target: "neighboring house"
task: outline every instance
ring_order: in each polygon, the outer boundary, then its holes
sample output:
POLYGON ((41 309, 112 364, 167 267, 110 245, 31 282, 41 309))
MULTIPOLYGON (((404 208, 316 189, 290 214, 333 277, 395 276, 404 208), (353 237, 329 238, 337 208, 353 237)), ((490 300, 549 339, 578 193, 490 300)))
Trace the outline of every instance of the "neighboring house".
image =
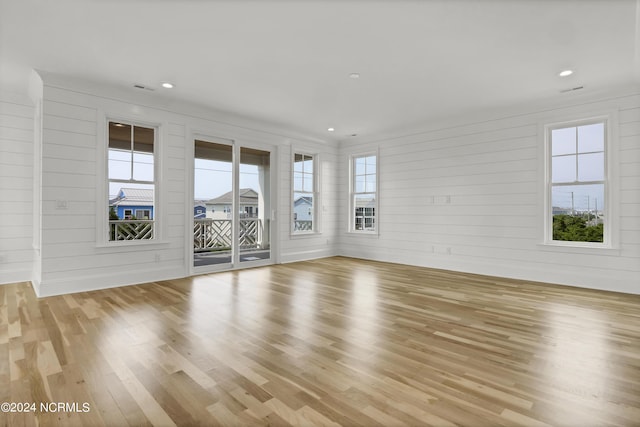
MULTIPOLYGON (((213 219, 230 219, 232 212, 233 194, 231 191, 216 198, 206 201, 207 212, 206 217, 213 219)), ((258 216, 258 193, 252 189, 248 188, 240 189, 239 198, 241 217, 246 218, 254 218, 258 216)))
POLYGON ((194 219, 205 219, 206 217, 206 211, 207 209, 204 200, 198 200, 194 201, 194 219))
POLYGON ((375 226, 375 207, 376 203, 374 198, 360 198, 356 201, 355 210, 355 221, 354 228, 357 230, 373 230, 375 226))
POLYGON ((114 209, 119 219, 146 219, 150 220, 154 219, 153 189, 120 188, 117 197, 109 201, 109 207, 114 209))
POLYGON ((313 211, 312 198, 302 196, 294 200, 294 220, 299 221, 313 221, 313 211))

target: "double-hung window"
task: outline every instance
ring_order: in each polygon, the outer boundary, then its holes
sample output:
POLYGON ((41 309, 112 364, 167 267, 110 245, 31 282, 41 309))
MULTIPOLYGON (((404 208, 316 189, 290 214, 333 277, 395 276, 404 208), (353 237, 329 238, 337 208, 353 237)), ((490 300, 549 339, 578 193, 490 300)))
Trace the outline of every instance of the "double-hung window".
POLYGON ((351 213, 350 226, 351 231, 362 232, 376 232, 377 186, 377 154, 366 154, 368 155, 353 156, 351 159, 351 182, 350 209, 351 213))
POLYGON ((547 240, 555 242, 588 242, 579 245, 597 245, 606 243, 607 229, 609 222, 607 208, 607 175, 606 171, 607 145, 607 120, 599 119, 549 127, 547 133, 549 160, 550 162, 547 193, 549 220, 547 230, 547 240))
POLYGON ((122 122, 108 121, 108 204, 109 214, 108 241, 148 240, 156 237, 155 218, 156 214, 155 149, 156 129, 122 122))
POLYGON ((295 153, 293 161, 293 201, 292 205, 293 213, 292 228, 294 234, 317 231, 317 216, 316 209, 318 198, 316 168, 316 156, 304 154, 295 153))

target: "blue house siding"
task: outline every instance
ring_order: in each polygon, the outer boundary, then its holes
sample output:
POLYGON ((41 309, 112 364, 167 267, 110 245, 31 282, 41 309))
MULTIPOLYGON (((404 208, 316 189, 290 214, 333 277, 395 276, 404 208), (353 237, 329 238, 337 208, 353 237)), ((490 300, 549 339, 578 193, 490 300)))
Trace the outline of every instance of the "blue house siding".
POLYGON ((147 219, 151 220, 154 219, 154 210, 153 206, 135 205, 118 205, 116 208, 116 212, 120 220, 121 219, 130 219, 126 217, 130 215, 125 215, 125 211, 131 210, 131 216, 135 216, 137 220, 138 219, 147 219), (150 211, 150 215, 149 218, 144 218, 136 216, 136 211, 140 211, 145 210, 150 211))
POLYGON ((198 205, 194 207, 194 219, 202 219, 206 218, 206 207, 201 205, 198 205))

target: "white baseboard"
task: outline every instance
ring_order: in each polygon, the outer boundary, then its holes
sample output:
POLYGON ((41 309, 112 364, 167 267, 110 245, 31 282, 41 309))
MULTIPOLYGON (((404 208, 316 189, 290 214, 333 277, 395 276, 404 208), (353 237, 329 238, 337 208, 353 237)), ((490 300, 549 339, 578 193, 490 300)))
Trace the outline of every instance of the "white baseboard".
POLYGON ((186 277, 183 267, 177 268, 173 266, 161 268, 126 272, 120 272, 108 275, 87 275, 62 279, 46 280, 46 279, 39 283, 32 281, 37 297, 43 297, 89 291, 147 283, 151 282, 176 279, 186 277))
POLYGON ((297 251, 294 253, 282 253, 280 259, 280 263, 288 263, 300 261, 304 261, 335 256, 337 255, 336 251, 330 248, 328 249, 321 249, 305 251, 297 251))

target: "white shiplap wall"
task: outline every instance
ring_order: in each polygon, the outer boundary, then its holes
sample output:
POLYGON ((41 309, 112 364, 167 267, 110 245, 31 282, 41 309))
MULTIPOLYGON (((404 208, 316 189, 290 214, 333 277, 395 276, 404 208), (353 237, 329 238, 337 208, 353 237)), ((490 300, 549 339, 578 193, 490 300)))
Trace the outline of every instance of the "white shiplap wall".
POLYGON ((504 118, 478 121, 463 117, 457 124, 434 124, 431 129, 407 135, 363 142, 345 141, 340 150, 340 168, 341 198, 344 202, 339 247, 340 254, 385 261, 634 293, 640 292, 640 97, 634 94, 575 104, 567 107, 544 108, 539 112, 518 114, 504 113, 504 118), (598 115, 611 112, 618 122, 613 132, 615 138, 613 196, 618 202, 614 209, 619 230, 617 248, 611 250, 563 249, 543 245, 543 137, 543 124, 598 115), (348 155, 372 147, 379 147, 379 237, 363 236, 347 233, 348 155))
POLYGON ((31 280, 34 256, 32 226, 33 214, 33 169, 34 107, 27 96, 5 94, 0 95, 0 284, 31 280))
POLYGON ((239 126, 207 119, 208 113, 195 107, 182 110, 153 99, 151 95, 138 98, 132 95, 121 97, 116 93, 106 93, 99 87, 78 86, 45 77, 42 140, 41 232, 42 245, 40 253, 41 268, 34 271, 33 283, 37 293, 42 296, 147 282, 187 276, 191 273, 189 249, 192 202, 191 156, 194 135, 212 135, 234 140, 241 144, 264 144, 277 152, 277 200, 276 205, 278 240, 273 245, 280 250, 281 256, 274 252, 274 257, 282 262, 335 255, 335 214, 328 214, 324 234, 304 239, 293 239, 288 235, 290 215, 290 144, 321 155, 327 179, 322 186, 327 195, 323 199, 326 209, 332 213, 338 210, 334 177, 337 145, 293 139, 275 133, 256 130, 245 124, 239 126), (158 125, 159 130, 157 163, 159 182, 156 219, 161 232, 160 240, 152 244, 136 244, 116 247, 100 244, 99 231, 103 229, 106 206, 103 200, 105 184, 105 124, 108 117, 158 125))

